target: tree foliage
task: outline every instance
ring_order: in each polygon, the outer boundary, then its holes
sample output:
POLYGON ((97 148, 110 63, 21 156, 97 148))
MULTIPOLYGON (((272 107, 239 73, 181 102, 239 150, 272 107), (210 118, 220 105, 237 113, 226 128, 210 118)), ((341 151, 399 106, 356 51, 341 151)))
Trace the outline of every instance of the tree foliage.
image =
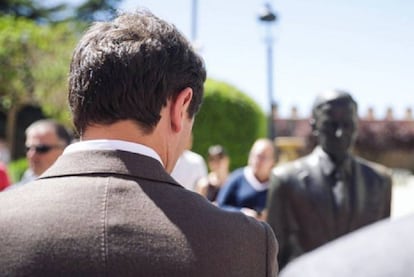
POLYGON ((76 36, 80 31, 78 21, 73 21, 68 19, 89 20, 94 20, 97 13, 103 13, 113 15, 120 0, 88 0, 71 9, 75 11, 69 12, 70 7, 65 4, 56 4, 47 8, 41 1, 29 0, 5 0, 0 3, 0 31, 0 61, 2 65, 0 69, 0 111, 7 113, 12 109, 18 110, 24 104, 41 105, 47 115, 63 120, 67 117, 66 98, 66 81, 71 52, 76 42, 76 36), (62 22, 46 25, 56 19, 56 13, 61 12, 66 9, 67 18, 62 18, 62 22))
POLYGON ((38 23, 54 23, 66 21, 90 22, 93 21, 110 19, 116 14, 116 10, 122 0, 86 0, 75 6, 67 4, 70 0, 61 0, 56 4, 48 5, 46 6, 44 1, 38 0, 2 0, 0 3, 0 15, 8 15, 17 18, 24 18, 32 20, 38 23))
POLYGON ((7 111, 13 107, 20 107, 26 104, 38 104, 42 106, 47 114, 61 119, 65 118, 66 104, 66 83, 67 75, 71 53, 76 41, 75 32, 68 23, 63 23, 52 25, 38 25, 32 21, 21 18, 15 18, 6 16, 0 18, 0 63, 3 65, 0 68, 0 94, 1 98, 0 107, 3 111, 7 111))
POLYGON ((67 104, 67 77, 71 53, 76 41, 74 31, 70 23, 62 23, 50 25, 39 25, 34 21, 23 18, 17 18, 3 15, 0 19, 0 61, 1 65, 0 70, 0 111, 6 115, 6 140, 14 158, 17 147, 21 142, 17 136, 19 130, 26 126, 18 126, 18 115, 23 108, 29 106, 36 106, 41 107, 45 116, 52 117, 69 126, 70 119, 67 104))
POLYGON ((207 80, 205 87, 205 94, 202 107, 196 118, 195 124, 193 130, 194 141, 193 150, 201 154, 205 157, 209 146, 216 144, 221 144, 227 149, 231 158, 231 167, 232 169, 246 165, 247 161, 248 153, 253 143, 257 138, 266 136, 266 119, 264 114, 260 107, 249 97, 234 87, 225 83, 212 80, 207 80))
POLYGON ((0 73, 0 115, 4 118, 0 121, 3 125, 5 116, 7 124, 0 126, 1 136, 5 133, 10 149, 15 149, 22 140, 16 137, 25 126, 21 126, 17 119, 23 107, 41 107, 44 115, 52 117, 69 126, 69 112, 67 106, 67 76, 71 54, 76 43, 78 35, 91 20, 106 20, 115 15, 117 7, 121 0, 86 0, 77 5, 69 5, 70 1, 61 0, 56 1, 52 4, 39 0, 1 0, 0 5, 0 73))
POLYGON ((41 4, 40 1, 26 0, 2 0, 0 3, 0 15, 8 15, 17 18, 21 17, 39 22, 52 22, 54 19, 56 14, 59 13, 68 8, 66 4, 58 4, 47 7, 41 4))
POLYGON ((121 0, 88 0, 83 3, 76 8, 75 19, 83 21, 89 22, 97 20, 103 20, 107 18, 113 18, 116 14, 116 10, 121 0))

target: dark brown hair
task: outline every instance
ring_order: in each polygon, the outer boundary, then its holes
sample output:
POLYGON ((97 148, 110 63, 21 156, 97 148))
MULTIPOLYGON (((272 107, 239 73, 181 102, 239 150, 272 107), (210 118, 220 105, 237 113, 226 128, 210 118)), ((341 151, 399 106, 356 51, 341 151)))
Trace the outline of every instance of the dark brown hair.
POLYGON ((120 120, 132 119, 147 133, 151 132, 159 121, 161 108, 166 105, 169 99, 175 100, 179 92, 188 87, 192 88, 193 96, 189 109, 189 117, 193 117, 201 105, 203 94, 203 84, 206 77, 206 73, 203 61, 176 27, 160 19, 148 11, 141 10, 133 13, 125 13, 119 16, 112 22, 103 22, 95 23, 84 35, 74 51, 70 68, 69 85, 69 102, 73 116, 74 125, 80 134, 91 124, 110 124, 120 120))

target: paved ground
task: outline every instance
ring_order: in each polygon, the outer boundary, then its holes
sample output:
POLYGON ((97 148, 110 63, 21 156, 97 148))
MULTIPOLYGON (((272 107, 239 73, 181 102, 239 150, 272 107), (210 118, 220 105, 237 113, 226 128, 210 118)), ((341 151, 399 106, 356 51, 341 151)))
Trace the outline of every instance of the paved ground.
POLYGON ((395 218, 400 217, 406 215, 410 213, 414 213, 414 176, 406 173, 401 173, 403 174, 398 174, 394 175, 393 182, 392 200, 392 204, 391 217, 395 218))

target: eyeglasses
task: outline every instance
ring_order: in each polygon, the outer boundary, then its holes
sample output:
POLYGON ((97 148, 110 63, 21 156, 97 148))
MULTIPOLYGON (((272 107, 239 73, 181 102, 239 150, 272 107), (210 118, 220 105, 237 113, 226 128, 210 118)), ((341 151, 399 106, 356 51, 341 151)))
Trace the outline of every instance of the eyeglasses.
POLYGON ((44 154, 47 153, 53 149, 58 148, 62 148, 62 146, 58 145, 45 145, 42 144, 38 145, 26 146, 26 152, 27 152, 33 149, 36 153, 40 154, 44 154))

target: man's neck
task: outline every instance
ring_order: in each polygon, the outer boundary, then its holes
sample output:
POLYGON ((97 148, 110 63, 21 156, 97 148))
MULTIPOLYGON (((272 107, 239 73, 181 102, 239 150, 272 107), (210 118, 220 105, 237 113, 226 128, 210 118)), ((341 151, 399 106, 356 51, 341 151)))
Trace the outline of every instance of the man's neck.
POLYGON ((80 138, 81 141, 94 140, 104 139, 109 140, 118 140, 135 143, 141 144, 150 147, 160 155, 162 161, 164 162, 162 154, 164 152, 161 148, 162 144, 159 143, 159 139, 156 132, 147 133, 134 122, 131 120, 122 120, 108 125, 96 124, 88 126, 80 138))
POLYGON ((81 137, 81 141, 88 140, 105 139, 116 140, 120 140, 144 144, 142 142, 146 136, 144 132, 140 129, 138 125, 133 122, 129 120, 118 121, 118 122, 106 125, 96 124, 88 126, 81 137))

